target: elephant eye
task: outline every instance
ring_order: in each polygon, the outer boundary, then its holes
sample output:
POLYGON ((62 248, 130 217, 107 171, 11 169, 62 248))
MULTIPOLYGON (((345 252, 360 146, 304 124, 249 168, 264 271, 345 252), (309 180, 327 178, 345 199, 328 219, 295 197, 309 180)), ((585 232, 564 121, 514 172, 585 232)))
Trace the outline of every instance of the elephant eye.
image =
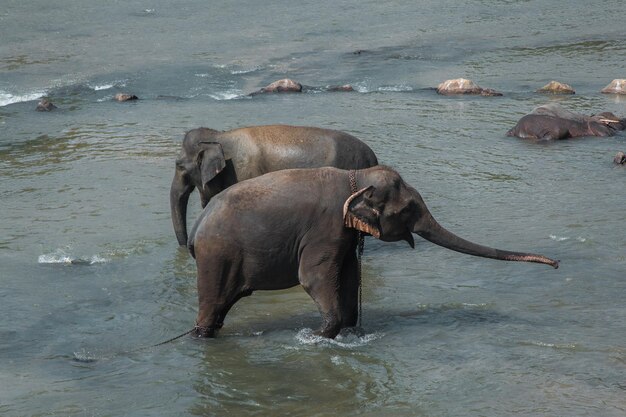
POLYGON ((419 210, 417 210, 415 202, 411 201, 401 209, 399 214, 402 215, 408 215, 414 213, 415 213, 419 210))

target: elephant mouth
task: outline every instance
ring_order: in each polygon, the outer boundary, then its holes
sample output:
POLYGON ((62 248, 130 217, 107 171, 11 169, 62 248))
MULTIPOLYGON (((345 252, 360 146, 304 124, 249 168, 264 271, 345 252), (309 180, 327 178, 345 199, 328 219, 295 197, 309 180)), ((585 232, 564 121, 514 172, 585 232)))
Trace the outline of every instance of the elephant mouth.
POLYGON ((405 241, 409 244, 411 248, 415 249, 415 242, 411 230, 407 230, 400 234, 396 234, 392 236, 387 235, 383 232, 378 238, 383 241, 390 242, 405 241))

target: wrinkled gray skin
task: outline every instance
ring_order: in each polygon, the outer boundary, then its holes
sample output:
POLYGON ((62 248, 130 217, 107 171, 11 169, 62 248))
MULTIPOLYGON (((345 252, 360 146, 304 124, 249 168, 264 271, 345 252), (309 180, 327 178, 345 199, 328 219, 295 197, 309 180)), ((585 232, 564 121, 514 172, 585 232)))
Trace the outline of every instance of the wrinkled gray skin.
POLYGON ((399 174, 389 167, 377 166, 356 171, 356 193, 351 191, 349 171, 334 168, 296 169, 273 172, 232 186, 211 200, 192 229, 188 247, 196 260, 199 307, 195 331, 196 336, 213 337, 217 329, 222 327, 225 316, 236 301, 258 290, 277 290, 302 285, 318 306, 323 322, 317 334, 333 339, 342 328, 356 325, 358 317, 358 272, 356 255, 357 229, 374 236, 383 241, 406 241, 414 247, 413 232, 440 246, 467 254, 502 260, 544 263, 557 268, 559 262, 540 255, 499 250, 472 243, 449 232, 435 221, 418 192, 403 181, 399 174))
POLYGON ((347 169, 359 169, 377 165, 377 159, 373 151, 364 143, 351 135, 338 131, 318 128, 278 125, 247 127, 224 132, 203 128, 191 130, 185 135, 182 145, 182 152, 176 162, 176 169, 170 191, 171 215, 176 236, 180 245, 187 245, 186 219, 188 199, 194 188, 198 189, 203 208, 214 195, 235 183, 273 171, 292 168, 307 168, 329 166, 347 169))
POLYGON ((598 136, 603 137, 615 135, 617 131, 624 130, 626 126, 626 119, 621 119, 609 112, 604 112, 597 115, 589 116, 574 113, 567 110, 554 102, 535 109, 529 114, 521 118, 515 127, 507 132, 507 136, 541 140, 551 140, 564 139, 585 136, 598 136))

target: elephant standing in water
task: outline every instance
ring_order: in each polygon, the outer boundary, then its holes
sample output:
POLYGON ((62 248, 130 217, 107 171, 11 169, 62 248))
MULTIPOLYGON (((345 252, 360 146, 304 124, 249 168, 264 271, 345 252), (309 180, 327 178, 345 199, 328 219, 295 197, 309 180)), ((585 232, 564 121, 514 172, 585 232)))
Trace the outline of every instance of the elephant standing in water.
POLYGON ((430 213, 418 192, 404 182, 398 173, 389 167, 375 166, 367 169, 347 171, 329 167, 313 169, 293 169, 274 172, 236 184, 216 196, 206 207, 190 232, 189 250, 196 260, 199 304, 195 335, 213 338, 231 307, 242 297, 249 296, 256 290, 279 290, 301 284, 316 303, 322 316, 323 323, 317 334, 333 339, 342 328, 356 325, 358 317, 358 264, 356 256, 357 229, 384 241, 405 241, 414 247, 413 232, 440 246, 467 254, 502 260, 544 263, 557 268, 559 262, 537 254, 506 251, 479 245, 460 238, 439 225, 430 213))
POLYGON ((278 125, 248 127, 222 132, 206 128, 199 128, 187 132, 182 143, 182 152, 176 162, 176 171, 171 185, 170 194, 171 215, 176 236, 180 245, 187 245, 186 213, 189 196, 195 187, 199 190, 202 207, 206 205, 213 196, 235 183, 273 171, 292 168, 308 168, 330 166, 346 169, 360 169, 377 165, 378 161, 373 151, 364 143, 353 136, 339 131, 310 127, 278 125))
POLYGON ((587 136, 598 136, 602 137, 613 136, 618 131, 626 129, 626 119, 621 119, 609 112, 605 112, 592 116, 588 116, 571 112, 556 103, 551 103, 536 108, 529 114, 522 117, 514 127, 507 132, 507 136, 514 136, 522 138, 545 140, 553 140, 587 136))

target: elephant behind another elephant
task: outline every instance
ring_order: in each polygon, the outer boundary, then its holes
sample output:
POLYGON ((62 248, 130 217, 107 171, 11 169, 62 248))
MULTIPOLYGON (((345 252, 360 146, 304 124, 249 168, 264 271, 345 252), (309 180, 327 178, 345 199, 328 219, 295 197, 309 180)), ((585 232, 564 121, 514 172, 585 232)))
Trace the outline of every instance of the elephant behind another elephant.
POLYGON ((223 132, 206 128, 193 129, 186 133, 182 145, 182 151, 176 162, 176 169, 170 191, 171 215, 176 236, 180 245, 187 245, 186 217, 188 200, 194 188, 198 189, 203 208, 214 195, 237 182, 256 177, 269 172, 292 168, 309 168, 329 166, 345 169, 361 169, 377 165, 378 161, 372 149, 359 139, 346 133, 334 130, 311 127, 280 125, 246 127, 223 132))

